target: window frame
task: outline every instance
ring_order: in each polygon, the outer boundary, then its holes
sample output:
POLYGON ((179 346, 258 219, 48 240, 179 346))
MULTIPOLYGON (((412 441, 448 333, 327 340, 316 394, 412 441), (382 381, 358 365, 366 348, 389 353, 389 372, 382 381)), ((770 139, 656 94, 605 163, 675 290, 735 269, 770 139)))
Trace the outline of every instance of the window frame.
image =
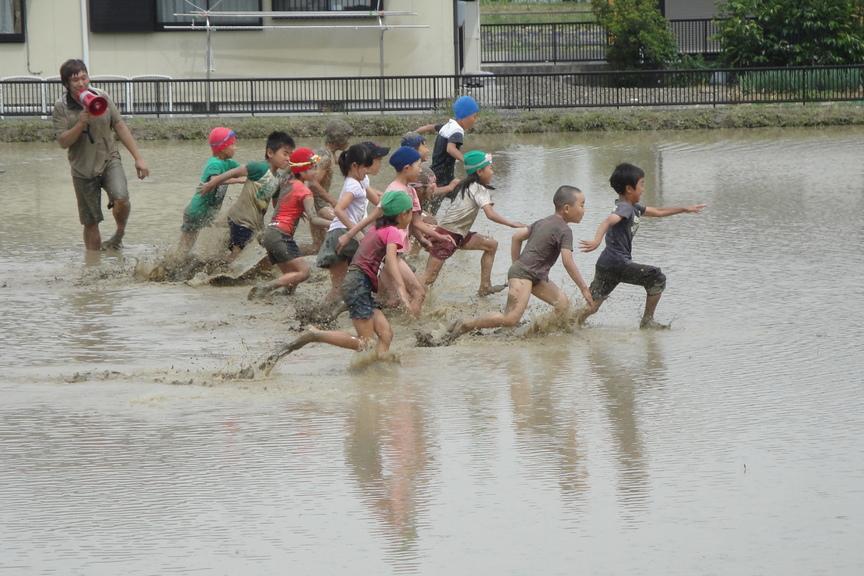
MULTIPOLYGON (((280 7, 280 2, 290 2, 293 0, 272 0, 271 8, 273 12, 331 12, 335 14, 343 14, 354 11, 352 10, 318 9, 311 8, 303 9, 296 9, 280 7)), ((381 5, 380 10, 384 10, 385 0, 368 0, 370 7, 357 9, 356 18, 374 18, 374 16, 368 15, 368 12, 379 10, 378 4, 381 5)), ((274 17, 274 20, 285 20, 292 17, 274 17)))
POLYGON ((13 4, 13 12, 16 4, 20 8, 21 20, 21 32, 12 32, 10 33, 0 32, 0 43, 22 43, 26 42, 27 19, 26 18, 26 0, 12 0, 13 4))
MULTIPOLYGON (((166 29, 165 26, 186 25, 191 26, 192 20, 187 22, 181 21, 164 21, 160 20, 159 7, 157 3, 156 7, 155 24, 155 31, 160 32, 181 32, 179 33, 193 32, 193 30, 166 29)), ((245 30, 241 28, 231 31, 241 32, 260 31, 259 27, 263 25, 263 17, 255 18, 255 23, 235 24, 230 24, 227 22, 211 23, 212 26, 229 25, 241 26, 249 29, 245 30)), ((263 11, 263 0, 257 0, 257 7, 252 11, 263 11)), ((219 0, 206 0, 208 8, 212 2, 213 4, 219 0)), ((199 27, 204 28, 203 21, 199 27)))

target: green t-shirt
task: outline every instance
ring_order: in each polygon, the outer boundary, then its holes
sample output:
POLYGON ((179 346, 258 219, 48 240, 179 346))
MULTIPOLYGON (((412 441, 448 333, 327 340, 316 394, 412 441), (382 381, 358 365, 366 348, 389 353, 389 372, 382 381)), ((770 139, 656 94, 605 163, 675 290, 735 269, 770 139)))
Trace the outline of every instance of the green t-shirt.
POLYGON ((202 184, 207 182, 213 177, 224 173, 240 166, 234 159, 221 159, 215 156, 211 156, 208 160, 202 172, 200 183, 185 210, 186 214, 191 218, 200 218, 205 216, 211 211, 220 207, 224 198, 225 187, 221 186, 203 195, 199 193, 202 184))
POLYGON ((266 161, 247 163, 247 180, 240 194, 228 214, 228 219, 238 225, 254 230, 259 230, 263 223, 263 218, 266 212, 268 204, 279 189, 282 174, 274 174, 270 169, 270 164, 266 161))

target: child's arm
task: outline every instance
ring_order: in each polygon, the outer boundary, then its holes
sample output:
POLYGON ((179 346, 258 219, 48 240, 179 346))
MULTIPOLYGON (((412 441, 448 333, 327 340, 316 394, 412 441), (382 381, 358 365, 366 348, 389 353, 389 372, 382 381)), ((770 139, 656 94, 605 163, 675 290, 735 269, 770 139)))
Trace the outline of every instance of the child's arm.
POLYGON ((581 275, 574 260, 572 250, 562 249, 560 253, 563 265, 568 274, 577 286, 590 307, 593 306, 593 301, 589 287, 581 275))
POLYGON ((514 221, 510 220, 496 212, 491 203, 483 206, 484 213, 489 220, 512 228, 523 228, 527 225, 514 221))
POLYGON ((382 192, 370 186, 366 190, 366 197, 373 205, 377 206, 380 202, 381 197, 384 196, 382 192))
POLYGON ((429 195, 432 197, 444 196, 450 193, 457 187, 461 180, 455 177, 447 186, 439 187, 435 185, 429 195))
POLYGON ((449 142, 447 145, 446 152, 451 156, 461 162, 464 162, 464 156, 461 151, 455 143, 449 142))
POLYGON ((704 204, 699 204, 683 207, 646 207, 644 214, 647 217, 665 217, 683 213, 699 213, 708 205, 704 204))
POLYGON ((522 244, 529 236, 529 227, 525 227, 520 229, 513 235, 511 243, 511 261, 516 262, 520 256, 522 244))
POLYGON ((402 303, 412 316, 418 317, 420 308, 412 304, 399 269, 398 258, 398 248, 397 244, 391 242, 386 245, 385 268, 396 287, 399 296, 402 303))
POLYGON ((342 193, 334 207, 334 212, 336 216, 347 228, 351 228, 355 223, 350 218, 347 212, 347 209, 353 200, 353 194, 347 190, 346 192, 342 193))
POLYGON ((347 232, 339 237, 337 244, 336 253, 339 253, 355 236, 359 234, 358 243, 363 237, 362 231, 372 223, 383 216, 383 211, 380 207, 376 206, 363 220, 349 228, 347 232))
POLYGON ((308 186, 315 194, 321 198, 326 202, 332 206, 336 206, 337 202, 321 184, 316 180, 311 180, 306 182, 308 186))
POLYGON ((596 249, 601 243, 605 235, 609 228, 619 223, 623 219, 615 213, 612 213, 599 225, 596 233, 594 239, 590 241, 580 240, 580 250, 583 252, 590 252, 596 249))
POLYGON ((247 176, 247 167, 243 165, 213 177, 201 186, 200 194, 206 194, 212 190, 234 178, 243 177, 247 176))
POLYGON ((449 241, 455 245, 455 240, 449 235, 438 233, 432 225, 427 223, 422 220, 422 216, 420 212, 413 212, 411 227, 412 233, 425 248, 430 244, 424 237, 424 235, 435 239, 442 242, 446 242, 449 241))
POLYGON ((311 224, 321 226, 329 226, 331 222, 328 220, 317 215, 315 208, 314 198, 312 196, 308 196, 303 199, 304 214, 311 224))
POLYGON ((434 124, 428 124, 419 127, 415 129, 415 133, 416 132, 420 134, 435 132, 436 125, 434 124))

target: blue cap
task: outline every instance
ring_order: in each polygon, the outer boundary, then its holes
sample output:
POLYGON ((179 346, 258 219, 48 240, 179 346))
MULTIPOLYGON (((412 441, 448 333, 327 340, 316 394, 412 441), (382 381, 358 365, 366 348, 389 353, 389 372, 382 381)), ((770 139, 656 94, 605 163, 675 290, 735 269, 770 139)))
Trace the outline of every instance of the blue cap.
POLYGON ((467 95, 463 95, 456 99, 453 105, 453 112, 456 120, 460 120, 479 112, 479 105, 473 97, 467 95))
POLYGON ((397 172, 401 172, 405 167, 421 159, 419 152, 413 148, 406 146, 400 146, 390 157, 389 162, 397 172))
POLYGON ((425 138, 420 134, 412 131, 405 134, 401 141, 401 146, 405 146, 416 149, 425 142, 425 138))

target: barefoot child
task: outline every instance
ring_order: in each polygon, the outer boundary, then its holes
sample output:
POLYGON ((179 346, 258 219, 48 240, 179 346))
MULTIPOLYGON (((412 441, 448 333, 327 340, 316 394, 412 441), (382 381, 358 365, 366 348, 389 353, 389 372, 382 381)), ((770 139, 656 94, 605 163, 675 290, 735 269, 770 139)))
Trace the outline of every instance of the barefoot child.
POLYGON ((191 250, 201 229, 211 224, 221 208, 228 185, 243 180, 228 181, 206 193, 202 192, 203 184, 207 183, 211 178, 240 166, 233 158, 236 152, 236 135, 234 131, 224 127, 216 127, 210 133, 208 139, 212 154, 205 165, 196 192, 185 209, 181 229, 181 235, 178 245, 178 255, 183 256, 187 255, 191 250))
POLYGON ((609 183, 618 195, 615 210, 599 225, 593 241, 580 241, 581 252, 589 252, 595 250, 605 238, 606 246, 596 263, 595 274, 590 287, 594 302, 581 316, 579 320, 582 324, 590 315, 594 314, 619 283, 642 285, 646 291, 646 302, 639 328, 658 329, 669 327, 655 321, 653 315, 666 284, 665 276, 658 267, 633 263, 631 255, 633 237, 638 229, 641 216, 652 217, 664 217, 682 213, 699 213, 705 208, 705 204, 665 208, 647 207, 640 203, 644 188, 644 170, 626 162, 615 167, 609 183))
POLYGON ((353 129, 345 121, 337 119, 328 123, 324 132, 324 146, 315 152, 320 158, 316 171, 317 179, 308 183, 314 195, 315 207, 318 215, 328 221, 328 226, 320 226, 310 225, 313 242, 311 252, 318 253, 328 230, 329 223, 336 216, 333 210, 337 200, 330 195, 334 165, 338 163, 338 156, 348 148, 349 139, 353 133, 353 129))
POLYGON ((414 186, 420 200, 423 220, 428 223, 433 225, 437 223, 435 217, 431 212, 432 202, 452 192, 461 180, 454 178, 447 186, 437 187, 437 180, 429 162, 431 152, 423 136, 417 132, 412 131, 405 134, 401 141, 401 146, 406 146, 417 150, 421 158, 421 172, 414 186))
POLYGON ((236 256, 262 227, 268 204, 280 188, 281 172, 288 167, 291 155, 295 147, 294 141, 286 132, 274 131, 268 136, 265 153, 265 162, 253 162, 238 167, 212 178, 202 186, 202 193, 206 194, 231 179, 246 176, 247 179, 239 196, 232 206, 228 213, 230 236, 229 248, 232 256, 236 256))
POLYGON ((510 220, 495 211, 491 193, 494 189, 491 185, 493 172, 491 155, 479 150, 472 150, 464 155, 465 168, 468 176, 453 193, 453 200, 440 220, 436 231, 447 236, 449 241, 444 242, 432 237, 426 268, 420 279, 427 288, 434 283, 445 261, 453 255, 457 249, 468 250, 482 250, 479 295, 484 296, 503 290, 505 285, 493 286, 491 282, 491 273, 498 244, 495 239, 470 231, 481 208, 489 220, 513 228, 524 228, 524 224, 510 220))
POLYGON ((390 324, 373 299, 373 292, 377 292, 379 272, 382 262, 395 281, 400 300, 409 312, 416 315, 419 310, 419 304, 411 301, 398 272, 397 263, 399 259, 397 252, 402 245, 405 231, 411 220, 412 200, 403 192, 391 191, 384 194, 380 203, 384 215, 363 239, 352 261, 342 285, 342 295, 356 331, 356 336, 340 331, 330 331, 308 330, 270 359, 270 365, 281 356, 313 342, 321 342, 344 348, 360 351, 370 348, 377 336, 376 352, 379 356, 389 350, 393 335, 390 324))
POLYGON ((317 266, 329 270, 331 278, 331 289, 326 298, 328 302, 336 301, 340 293, 341 285, 350 263, 359 245, 357 241, 353 240, 345 245, 343 249, 337 250, 339 238, 350 228, 365 217, 367 205, 370 200, 376 205, 380 198, 369 186, 368 174, 375 160, 369 147, 363 144, 354 144, 339 157, 339 168, 345 178, 342 190, 335 208, 336 217, 332 221, 322 246, 317 257, 317 266))
POLYGON ((263 285, 253 287, 248 296, 250 300, 258 297, 262 297, 279 288, 285 288, 290 291, 309 278, 310 270, 309 264, 301 258, 300 250, 293 238, 298 221, 305 215, 313 225, 329 225, 329 221, 318 216, 315 210, 313 194, 307 183, 316 179, 316 166, 318 158, 311 149, 302 147, 297 149, 290 155, 290 168, 295 178, 291 182, 291 188, 278 199, 273 218, 261 236, 260 243, 266 250, 271 263, 278 266, 282 274, 279 278, 263 285))
MULTIPOLYGON (((451 119, 439 129, 434 145, 431 167, 436 176, 438 186, 447 186, 455 178, 455 160, 463 161, 463 155, 460 149, 463 145, 465 131, 471 129, 475 125, 479 111, 479 106, 473 97, 465 95, 457 98, 453 105, 454 118, 451 119)), ((438 197, 431 200, 429 213, 435 216, 444 198, 438 197)))
POLYGON ((516 325, 523 315, 532 294, 553 306, 557 316, 564 316, 569 308, 569 300, 562 290, 548 280, 548 273, 560 255, 565 269, 590 305, 592 301, 590 292, 573 259, 572 247, 572 231, 567 224, 580 222, 584 214, 585 196, 579 189, 571 186, 560 186, 553 198, 555 214, 535 222, 527 228, 520 229, 513 237, 511 251, 513 263, 508 273, 508 297, 505 312, 493 314, 476 319, 454 322, 449 331, 449 337, 453 338, 475 329, 516 325), (527 240, 526 248, 521 251, 522 243, 527 240))

